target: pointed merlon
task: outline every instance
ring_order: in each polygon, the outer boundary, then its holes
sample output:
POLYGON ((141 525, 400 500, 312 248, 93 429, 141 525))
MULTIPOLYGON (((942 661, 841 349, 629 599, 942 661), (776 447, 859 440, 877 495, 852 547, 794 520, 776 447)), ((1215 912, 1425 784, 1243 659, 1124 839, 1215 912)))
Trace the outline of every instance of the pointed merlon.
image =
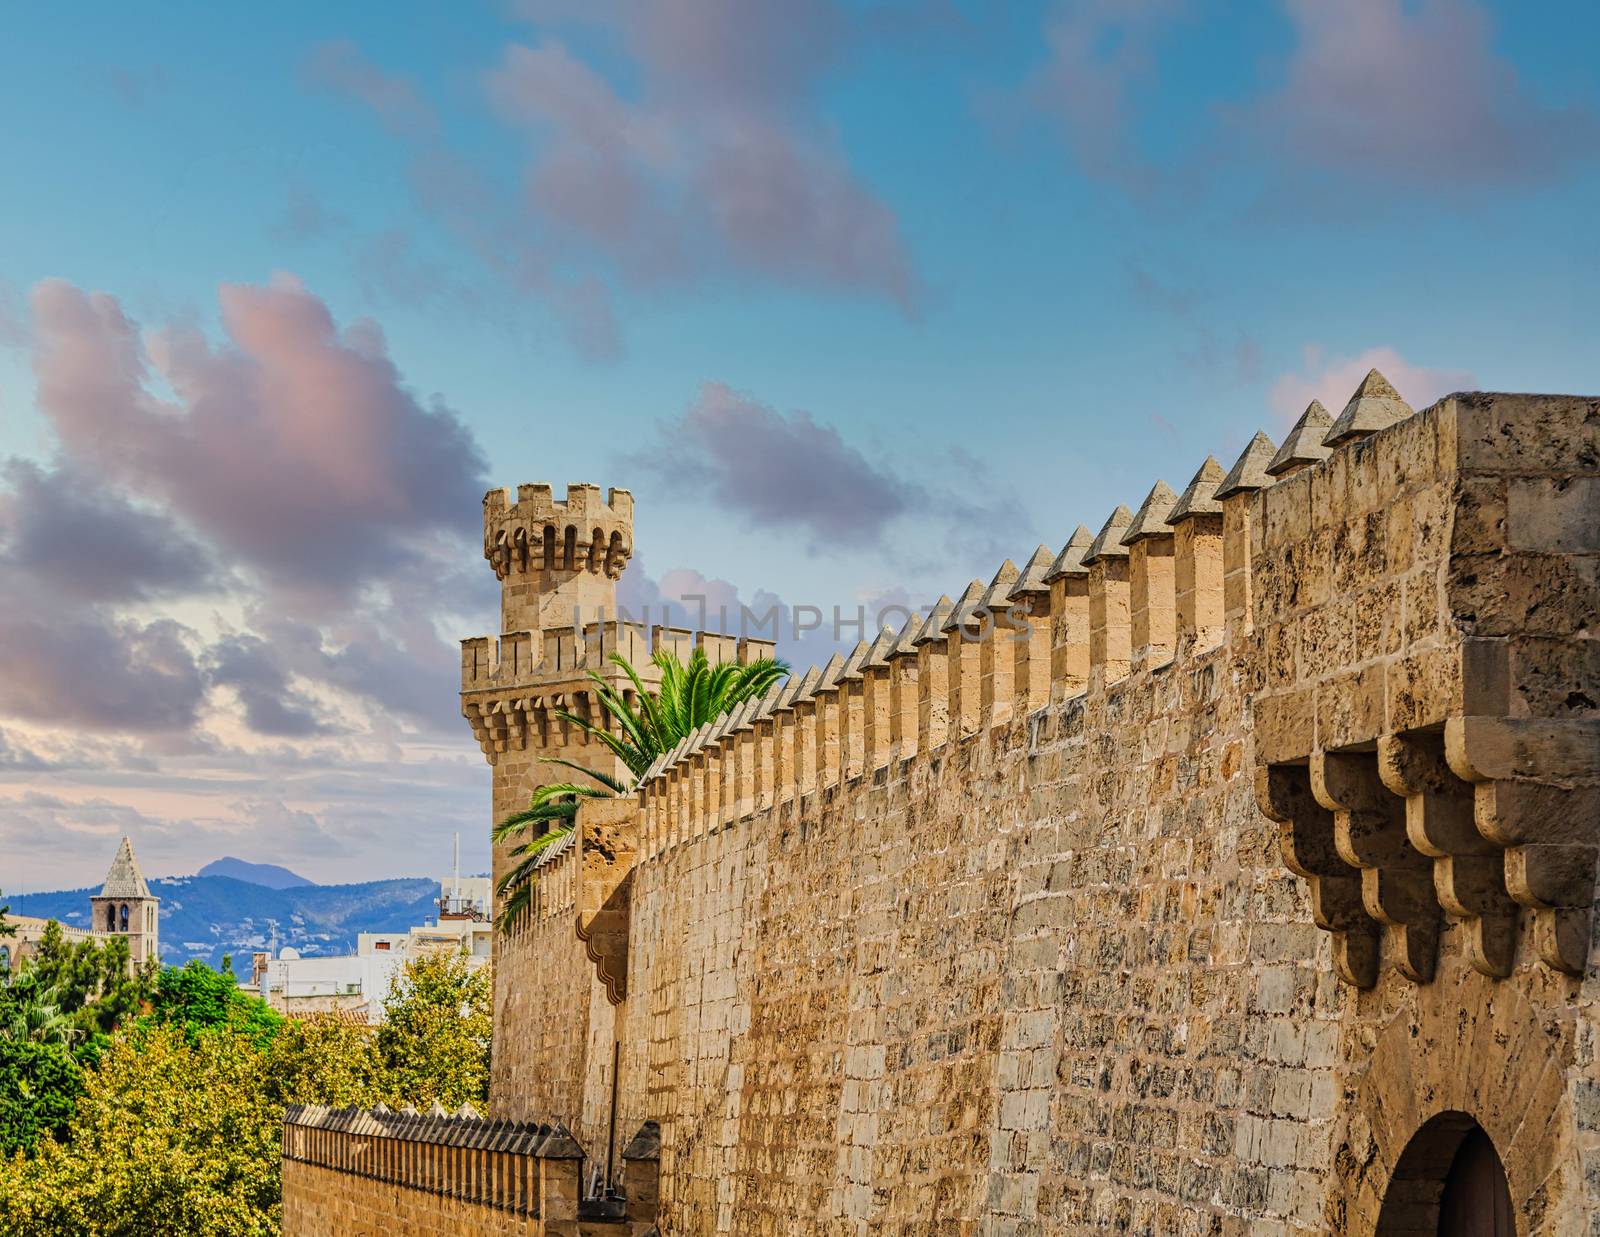
POLYGON ((744 732, 753 729, 755 719, 762 702, 762 698, 751 696, 736 714, 736 721, 733 729, 737 732, 744 732))
POLYGON ((643 1123, 639 1130, 623 1149, 620 1154, 624 1160, 636 1161, 659 1160, 661 1148, 661 1130, 658 1122, 651 1120, 643 1123))
POLYGON ((568 1160, 585 1158, 584 1151, 564 1125, 558 1125, 555 1129, 544 1141, 539 1148, 538 1153, 539 1158, 568 1160))
POLYGON ((814 694, 819 696, 836 692, 839 688, 840 677, 843 672, 845 663, 843 657, 836 651, 824 668, 814 694))
POLYGON ((755 715, 755 720, 759 721, 770 717, 781 698, 790 680, 786 679, 774 683, 761 701, 755 715))
POLYGON ((1320 402, 1313 399, 1289 433, 1284 442, 1266 467, 1267 474, 1274 478, 1292 473, 1326 458, 1331 452, 1330 447, 1323 445, 1333 419, 1320 402))
POLYGON ((1168 517, 1169 524, 1176 525, 1195 516, 1221 514, 1222 507, 1215 495, 1224 477, 1223 470, 1213 457, 1208 456, 1178 500, 1168 517))
POLYGON ((792 711, 793 702, 801 687, 803 676, 797 675, 791 675, 786 681, 782 691, 776 700, 771 711, 776 714, 792 711))
POLYGON ((1083 561, 1094 539, 1086 526, 1079 524, 1046 573, 1044 578, 1047 582, 1066 576, 1085 576, 1089 573, 1083 561))
POLYGON ((1266 470, 1276 451, 1275 443, 1262 432, 1258 431, 1252 438, 1216 491, 1215 498, 1220 501, 1239 493, 1265 488, 1271 484, 1271 479, 1266 470))
POLYGON ((1006 600, 1011 601, 1030 596, 1048 594, 1049 584, 1046 577, 1056 557, 1046 545, 1040 545, 1021 570, 1006 596, 1006 600))
POLYGON ((924 617, 913 611, 908 616, 896 636, 886 655, 891 658, 915 654, 917 638, 924 623, 924 617))
POLYGON ((1008 600, 1014 586, 1020 577, 1020 573, 1012 561, 1008 558, 1003 563, 977 603, 976 609, 992 613, 1003 612, 1008 608, 1008 600))
POLYGON ((1171 536, 1173 531, 1168 518, 1178 498, 1164 481, 1158 480, 1149 493, 1121 538, 1121 545, 1129 546, 1142 539, 1157 536, 1171 536))
POLYGON ((839 677, 840 682, 860 681, 863 677, 863 671, 872 646, 864 639, 857 644, 846 658, 839 677))
POLYGON ((898 634, 892 626, 884 625, 870 647, 863 669, 877 669, 888 668, 889 658, 893 653, 898 640, 898 634))
POLYGON ((821 671, 815 666, 811 666, 803 677, 790 679, 792 689, 781 698, 776 711, 785 712, 793 712, 797 703, 810 700, 821 677, 821 671))
POLYGON ((940 640, 945 622, 954 611, 954 604, 948 595, 942 595, 935 604, 913 639, 913 645, 918 646, 940 640))
POLYGON ((812 666, 808 671, 801 683, 800 687, 792 702, 793 706, 805 703, 814 703, 818 688, 822 680, 823 668, 812 666))
POLYGON ((1132 515, 1125 506, 1119 505, 1096 536, 1082 559, 1083 565, 1088 566, 1100 559, 1128 556, 1128 552, 1121 539, 1132 523, 1132 515))
POLYGON ((963 627, 974 618, 983 598, 985 587, 980 579, 972 579, 941 626, 940 631, 946 635, 963 627))
POLYGON ((1325 446, 1333 448, 1353 439, 1366 436, 1413 415, 1413 411, 1383 375, 1373 368, 1363 380, 1323 440, 1325 446))

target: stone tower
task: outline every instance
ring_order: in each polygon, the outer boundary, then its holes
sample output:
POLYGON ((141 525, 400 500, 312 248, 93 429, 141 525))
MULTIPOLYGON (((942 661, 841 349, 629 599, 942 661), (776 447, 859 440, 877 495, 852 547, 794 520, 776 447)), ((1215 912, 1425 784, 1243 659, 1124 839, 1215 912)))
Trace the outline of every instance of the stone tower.
POLYGON ((91 898, 91 928, 95 934, 105 936, 127 936, 131 963, 137 968, 150 958, 159 958, 159 899, 153 896, 142 872, 128 837, 123 837, 100 893, 91 898))
MULTIPOLYGON (((593 671, 626 699, 636 694, 633 682, 610 658, 619 653, 635 668, 647 690, 660 683, 651 655, 668 647, 686 659, 698 645, 713 663, 771 655, 772 642, 649 625, 648 615, 617 615, 616 584, 632 553, 633 500, 629 491, 570 483, 565 498, 556 501, 548 484, 519 485, 515 494, 495 489, 484 498, 484 555, 502 585, 501 634, 462 642, 462 709, 492 770, 492 820, 526 808, 532 791, 542 783, 584 781, 583 774, 557 760, 626 779, 627 772, 609 748, 559 715, 566 712, 603 727, 609 719, 588 672, 593 671)), ((614 1009, 604 993, 591 999, 592 964, 575 938, 572 956, 540 954, 531 930, 541 917, 565 914, 561 879, 540 882, 532 915, 508 934, 496 933, 494 979, 497 1041, 490 1092, 493 1115, 518 1119, 556 1110, 592 1130, 604 1127, 606 1115, 584 1097, 609 1095, 614 1009), (590 1040, 606 1047, 591 1054, 595 1077, 559 1097, 548 1093, 551 1052, 573 1053, 590 1040), (556 1046, 541 1041, 540 1021, 569 991, 579 1003, 570 1041, 556 1046)), ((524 837, 494 847, 493 872, 496 885, 517 860, 512 849, 524 837)), ((552 861, 577 841, 546 850, 552 861)))
MULTIPOLYGON (((531 792, 545 782, 585 780, 577 771, 545 762, 557 758, 609 774, 623 772, 611 751, 556 715, 563 710, 597 722, 605 717, 586 672, 593 668, 621 688, 627 679, 608 657, 618 651, 649 676, 649 631, 616 621, 616 586, 631 554, 633 502, 628 491, 612 489, 604 496, 594 484, 570 483, 564 500, 555 500, 549 484, 520 485, 514 493, 493 489, 484 498, 484 555, 502 585, 501 635, 463 641, 462 708, 492 769, 492 820, 497 821, 527 806, 531 792)), ((498 1115, 512 1115, 538 1062, 531 1053, 518 1053, 519 1029, 529 1026, 548 994, 532 973, 536 965, 524 927, 507 935, 495 933, 495 1016, 507 1049, 495 1053, 493 1096, 498 1115)), ((516 861, 512 842, 494 847, 493 874, 496 885, 516 861)))

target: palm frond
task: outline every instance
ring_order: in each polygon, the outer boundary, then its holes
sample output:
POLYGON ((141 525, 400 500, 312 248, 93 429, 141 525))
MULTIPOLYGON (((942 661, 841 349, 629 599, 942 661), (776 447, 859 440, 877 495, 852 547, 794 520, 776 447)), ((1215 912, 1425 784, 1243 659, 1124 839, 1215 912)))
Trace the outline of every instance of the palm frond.
MULTIPOLYGON (((544 757, 541 762, 567 767, 595 779, 614 794, 619 795, 629 793, 630 788, 615 777, 562 758, 544 757)), ((592 797, 599 797, 595 787, 582 787, 582 792, 592 797)))
POLYGON ((504 901, 495 921, 496 930, 503 934, 511 932, 531 910, 533 886, 525 883, 518 888, 504 901))

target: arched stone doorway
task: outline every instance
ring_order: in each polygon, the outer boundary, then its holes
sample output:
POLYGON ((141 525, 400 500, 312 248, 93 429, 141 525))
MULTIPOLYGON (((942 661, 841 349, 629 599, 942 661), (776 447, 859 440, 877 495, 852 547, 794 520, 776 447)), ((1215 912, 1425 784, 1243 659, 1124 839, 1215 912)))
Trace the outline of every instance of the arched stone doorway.
POLYGON ((1546 1019, 1514 982, 1489 980, 1447 954, 1436 982, 1408 992, 1371 1042, 1343 1128, 1336 1137, 1328 1216, 1330 1229, 1353 1237, 1399 1234, 1409 1237, 1454 1231, 1439 1227, 1447 1184, 1453 1197, 1468 1198, 1489 1177, 1505 1180, 1513 1226, 1502 1231, 1533 1237, 1578 1232, 1584 1222, 1583 1175, 1569 1085, 1572 1043, 1558 1019, 1546 1019), (1479 1130, 1489 1145, 1466 1140, 1479 1130))
POLYGON ((1453 1111, 1437 1114, 1418 1130, 1400 1157, 1385 1195, 1376 1230, 1379 1237, 1507 1237, 1517 1237, 1510 1191, 1503 1163, 1488 1133, 1468 1114, 1453 1111))

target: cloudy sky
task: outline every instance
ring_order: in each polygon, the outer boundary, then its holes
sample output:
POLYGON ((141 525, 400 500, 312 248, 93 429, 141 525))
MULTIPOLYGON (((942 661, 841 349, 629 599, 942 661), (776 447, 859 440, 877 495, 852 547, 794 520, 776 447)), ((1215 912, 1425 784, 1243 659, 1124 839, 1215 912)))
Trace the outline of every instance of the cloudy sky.
POLYGON ((1528 7, 1466 0, 1094 0, 999 4, 769 0, 531 0, 495 5, 14 6, 0 20, 0 684, 0 888, 52 888, 98 879, 126 831, 152 874, 182 874, 225 852, 343 881, 441 870, 458 829, 470 864, 486 856, 487 772, 456 710, 457 640, 496 625, 494 581, 476 544, 484 488, 536 480, 627 486, 639 502, 628 594, 846 607, 934 597, 1143 496, 1158 477, 1180 489, 1210 452, 1227 465, 1257 427, 1277 437, 1313 396, 1335 410, 1375 363, 1416 407, 1456 387, 1600 391, 1595 203, 1600 184, 1600 9, 1577 0, 1528 7))

